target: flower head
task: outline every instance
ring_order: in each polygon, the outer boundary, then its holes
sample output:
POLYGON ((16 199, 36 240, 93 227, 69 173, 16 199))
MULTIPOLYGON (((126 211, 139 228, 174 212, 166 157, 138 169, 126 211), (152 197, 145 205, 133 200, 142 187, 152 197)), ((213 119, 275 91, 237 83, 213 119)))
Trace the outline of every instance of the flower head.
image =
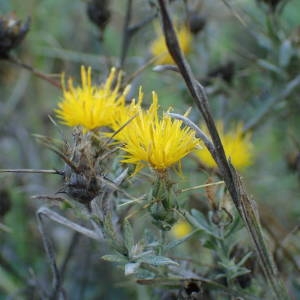
MULTIPOLYGON (((165 42, 165 38, 163 34, 159 33, 156 38, 152 43, 150 49, 151 54, 155 57, 157 57, 156 63, 159 64, 174 64, 174 63, 173 59, 169 53, 165 42)), ((176 30, 176 32, 179 44, 181 49, 184 54, 188 54, 191 50, 192 35, 188 27, 186 26, 182 26, 176 30)))
POLYGON ((81 87, 74 87, 72 80, 69 80, 67 88, 63 86, 63 99, 58 105, 58 109, 55 110, 56 114, 63 124, 73 127, 74 126, 82 126, 86 130, 91 130, 105 126, 111 126, 113 122, 115 111, 121 106, 125 106, 125 97, 128 91, 128 87, 120 94, 121 73, 117 74, 116 68, 112 68, 107 80, 102 85, 98 86, 92 85, 91 72, 91 68, 86 69, 83 65, 81 68, 81 87), (114 85, 115 78, 117 83, 114 85))
MULTIPOLYGON (((182 121, 178 120, 174 120, 168 115, 164 115, 161 119, 158 115, 158 99, 157 94, 153 91, 153 103, 147 111, 142 110, 140 105, 135 106, 135 117, 114 137, 125 145, 121 148, 125 151, 123 162, 136 165, 136 173, 146 165, 149 165, 159 172, 163 172, 168 168, 179 162, 185 156, 197 148, 199 142, 195 137, 194 131, 187 127, 183 127, 182 121)), ((142 96, 140 93, 140 102, 142 96)))
MULTIPOLYGON (((220 136, 227 158, 230 159, 232 164, 238 169, 242 169, 252 164, 253 152, 253 146, 250 140, 250 134, 243 135, 242 124, 238 124, 235 128, 225 134, 224 130, 224 126, 222 122, 218 122, 217 126, 220 136)), ((204 149, 195 153, 203 163, 209 167, 216 167, 216 164, 210 153, 207 149, 204 149)))
POLYGON ((172 227, 171 232, 171 233, 175 238, 180 239, 184 237, 190 233, 192 232, 192 228, 190 224, 186 221, 182 220, 180 220, 172 227))
MULTIPOLYGON (((123 141, 127 140, 127 136, 129 131, 127 125, 128 127, 127 123, 131 123, 136 116, 143 111, 141 106, 143 98, 143 94, 142 89, 140 86, 139 92, 138 101, 134 99, 131 100, 130 104, 126 105, 119 106, 118 109, 115 110, 113 123, 111 127, 116 132, 118 132, 116 138, 119 141, 123 141)), ((115 137, 115 133, 111 134, 115 137)), ((110 133, 108 134, 111 135, 110 133)))

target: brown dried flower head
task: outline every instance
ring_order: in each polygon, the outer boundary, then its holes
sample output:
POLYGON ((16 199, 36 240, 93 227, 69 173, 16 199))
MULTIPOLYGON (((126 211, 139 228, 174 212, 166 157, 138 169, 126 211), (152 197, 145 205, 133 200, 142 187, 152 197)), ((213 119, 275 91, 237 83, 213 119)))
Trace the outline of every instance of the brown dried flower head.
POLYGON ((6 16, 0 16, 0 58, 7 58, 10 51, 18 46, 22 41, 29 30, 30 21, 29 17, 24 23, 17 19, 15 14, 12 13, 6 16))
POLYGON ((87 14, 90 20, 99 28, 100 32, 101 36, 102 35, 110 19, 111 15, 111 13, 109 7, 109 1, 107 0, 89 0, 87 3, 87 14))

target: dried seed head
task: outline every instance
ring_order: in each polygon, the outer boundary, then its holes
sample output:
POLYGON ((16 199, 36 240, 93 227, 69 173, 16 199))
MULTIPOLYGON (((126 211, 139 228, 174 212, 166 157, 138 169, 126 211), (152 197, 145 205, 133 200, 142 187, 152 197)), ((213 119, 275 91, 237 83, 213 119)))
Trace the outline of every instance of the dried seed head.
POLYGON ((70 163, 65 165, 64 173, 64 187, 62 191, 72 198, 72 199, 84 204, 88 205, 96 196, 100 194, 104 184, 99 179, 98 181, 99 176, 103 176, 102 173, 105 167, 103 166, 104 162, 98 159, 102 154, 101 150, 98 150, 102 147, 97 142, 93 140, 93 135, 84 134, 80 131, 74 133, 74 144, 67 154, 70 163))
POLYGON ((232 61, 228 61, 227 63, 220 65, 208 72, 205 82, 207 84, 211 83, 211 80, 215 78, 219 78, 223 80, 225 82, 229 84, 231 84, 234 78, 235 72, 235 63, 232 61))
POLYGON ((278 5, 282 0, 258 0, 265 3, 270 7, 270 8, 272 12, 275 12, 278 5))
POLYGON ((65 184, 64 187, 64 192, 73 199, 79 202, 84 204, 88 204, 98 195, 101 188, 95 176, 89 176, 84 172, 79 173, 73 170, 67 165, 65 166, 64 175, 65 184))
POLYGON ((18 46, 22 41, 29 30, 30 21, 29 17, 22 25, 22 22, 16 18, 15 14, 11 14, 7 16, 0 16, 0 58, 7 58, 10 51, 18 46))
POLYGON ((208 292, 200 282, 192 281, 194 280, 190 280, 188 281, 184 281, 182 284, 182 286, 178 292, 178 297, 175 299, 193 299, 197 300, 204 299, 211 299, 211 298, 208 294, 208 292))
POLYGON ((189 27, 190 31, 194 34, 196 34, 202 31, 204 28, 206 24, 206 18, 202 15, 199 14, 195 12, 190 12, 189 19, 189 27))
POLYGON ((87 14, 90 20, 99 28, 101 35, 105 29, 110 19, 111 15, 111 13, 109 7, 109 1, 107 0, 89 0, 87 4, 87 14))

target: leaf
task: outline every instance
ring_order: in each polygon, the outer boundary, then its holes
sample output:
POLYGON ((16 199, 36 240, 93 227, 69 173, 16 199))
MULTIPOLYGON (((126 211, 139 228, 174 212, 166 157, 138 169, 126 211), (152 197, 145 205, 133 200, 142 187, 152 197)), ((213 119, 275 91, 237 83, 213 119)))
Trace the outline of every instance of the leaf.
POLYGON ((125 274, 126 276, 137 273, 138 268, 139 270, 140 264, 141 263, 127 263, 125 266, 125 274))
POLYGON ((279 67, 273 64, 268 61, 262 59, 258 59, 257 62, 258 65, 264 69, 265 69, 274 73, 275 73, 281 77, 285 77, 285 74, 283 70, 279 67))
POLYGON ((154 279, 155 277, 155 273, 145 269, 139 268, 136 274, 136 278, 138 278, 138 280, 143 279, 154 279))
POLYGON ((126 249, 127 247, 128 253, 130 253, 132 248, 133 248, 134 244, 133 230, 131 225, 129 221, 127 220, 125 220, 123 224, 124 242, 126 249))
POLYGON ((251 273, 251 270, 250 270, 246 268, 239 268, 234 275, 234 277, 231 277, 232 279, 237 277, 240 276, 251 273))
POLYGON ((237 264, 240 268, 248 259, 248 258, 252 256, 252 252, 248 252, 237 264))
POLYGON ((186 216, 186 217, 188 220, 192 225, 208 234, 208 235, 213 236, 218 239, 220 239, 220 236, 216 233, 214 231, 211 227, 206 220, 205 216, 199 211, 194 209, 192 209, 191 212, 191 214, 187 213, 186 216))
POLYGON ((111 215, 112 214, 108 213, 105 218, 104 221, 104 228, 105 234, 107 234, 110 239, 109 241, 113 248, 119 252, 123 254, 127 253, 127 249, 124 247, 122 242, 120 238, 117 234, 113 226, 111 215))
POLYGON ((176 247, 181 244, 183 243, 192 237, 195 233, 199 232, 199 230, 194 230, 194 231, 184 237, 180 239, 174 240, 170 242, 165 246, 164 247, 164 248, 166 251, 176 247))
POLYGON ((178 263, 172 260, 167 257, 162 256, 150 255, 146 255, 148 256, 144 256, 138 260, 140 262, 156 266, 173 265, 179 265, 178 263))
POLYGON ((101 257, 103 260, 113 262, 120 263, 124 264, 128 262, 127 258, 124 256, 120 254, 108 254, 110 255, 105 255, 101 257))
POLYGON ((293 48, 290 40, 285 40, 281 45, 279 49, 279 64, 281 67, 285 67, 289 64, 293 54, 293 48))
POLYGON ((109 213, 105 216, 104 221, 104 225, 105 233, 110 237, 113 239, 115 238, 116 234, 114 230, 111 218, 111 214, 109 213))
POLYGON ((256 38, 259 45, 263 48, 269 51, 271 51, 273 48, 273 44, 270 38, 264 35, 256 35, 256 38))
POLYGON ((226 239, 227 238, 229 237, 233 234, 236 233, 243 228, 243 224, 240 215, 237 215, 234 219, 232 223, 228 226, 228 228, 225 233, 224 235, 226 239))

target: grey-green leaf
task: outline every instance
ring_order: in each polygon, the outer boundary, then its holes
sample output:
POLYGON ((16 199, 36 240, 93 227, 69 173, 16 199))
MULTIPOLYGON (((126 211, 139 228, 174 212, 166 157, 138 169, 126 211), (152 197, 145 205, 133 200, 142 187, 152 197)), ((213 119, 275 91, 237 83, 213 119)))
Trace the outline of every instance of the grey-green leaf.
POLYGON ((156 266, 171 265, 179 265, 178 263, 172 260, 167 257, 161 256, 152 255, 149 255, 142 257, 137 261, 152 265, 156 266))
POLYGON ((133 230, 131 225, 129 221, 127 220, 125 220, 123 224, 124 242, 129 254, 131 253, 131 249, 132 249, 134 245, 134 241, 133 230))
POLYGON ((125 266, 125 273, 126 277, 128 275, 134 274, 138 271, 140 264, 141 263, 127 263, 125 266))
POLYGON ((181 244, 183 243, 192 237, 195 233, 199 231, 200 230, 194 230, 194 231, 184 237, 180 239, 174 240, 170 242, 165 246, 164 247, 164 248, 166 251, 176 247, 181 244))
POLYGON ((279 51, 279 56, 278 61, 279 59, 279 64, 281 67, 285 67, 288 66, 289 63, 293 54, 293 50, 292 45, 290 40, 285 40, 281 45, 279 51))
POLYGON ((110 255, 105 255, 101 257, 102 259, 107 261, 119 263, 123 263, 124 264, 128 262, 127 258, 121 255, 117 254, 108 254, 110 255))
POLYGON ((284 71, 279 67, 273 64, 266 60, 263 59, 259 59, 258 58, 257 63, 260 67, 264 69, 272 72, 275 73, 281 77, 284 77, 285 75, 284 71))
POLYGON ((195 227, 218 239, 220 238, 219 236, 208 223, 206 220, 205 216, 199 211, 194 209, 192 209, 191 214, 187 213, 186 216, 186 217, 191 224, 195 227))

